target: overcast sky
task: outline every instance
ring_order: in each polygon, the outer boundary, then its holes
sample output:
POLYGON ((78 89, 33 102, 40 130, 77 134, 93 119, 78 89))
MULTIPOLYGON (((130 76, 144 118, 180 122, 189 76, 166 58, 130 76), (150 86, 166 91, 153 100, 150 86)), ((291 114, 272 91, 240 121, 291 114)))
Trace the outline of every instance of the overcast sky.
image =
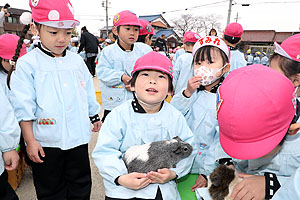
MULTIPOLYGON (((300 25, 300 0, 235 0, 235 5, 232 6, 231 18, 231 22, 235 21, 237 13, 239 17, 238 20, 242 25, 245 30, 265 30, 288 31, 299 31, 300 25), (244 4, 249 2, 250 6, 244 7, 240 4, 244 4)), ((112 25, 112 19, 115 13, 128 9, 139 15, 161 14, 163 12, 167 12, 162 16, 171 24, 171 19, 177 18, 182 14, 204 15, 211 14, 215 14, 223 16, 221 21, 222 25, 222 29, 224 29, 226 25, 228 10, 229 0, 147 0, 110 0, 109 9, 109 25, 112 25)), ((99 34, 98 29, 102 28, 105 24, 105 11, 102 7, 102 0, 71 0, 75 11, 75 18, 81 22, 80 27, 86 25, 90 32, 99 34)), ((28 0, 0 0, 0 4, 2 7, 5 3, 9 3, 14 8, 26 9, 30 10, 28 0)))

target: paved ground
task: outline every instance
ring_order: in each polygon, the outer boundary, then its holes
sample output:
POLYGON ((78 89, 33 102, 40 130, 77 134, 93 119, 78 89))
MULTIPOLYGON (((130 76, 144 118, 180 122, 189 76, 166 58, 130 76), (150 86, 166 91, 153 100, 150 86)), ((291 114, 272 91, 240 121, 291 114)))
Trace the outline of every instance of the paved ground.
MULTIPOLYGON (((33 184, 31 171, 28 167, 25 169, 25 173, 20 185, 16 191, 18 195, 20 200, 37 200, 36 196, 34 186, 33 184)), ((104 188, 101 176, 99 174, 97 168, 94 163, 90 156, 90 158, 92 175, 92 183, 93 183, 92 187, 91 200, 100 200, 104 199, 105 194, 104 192, 104 188)), ((93 133, 91 141, 89 144, 89 149, 90 155, 96 144, 98 136, 98 133, 93 133)), ((94 84, 96 91, 99 91, 99 84, 98 80, 94 77, 94 84)))

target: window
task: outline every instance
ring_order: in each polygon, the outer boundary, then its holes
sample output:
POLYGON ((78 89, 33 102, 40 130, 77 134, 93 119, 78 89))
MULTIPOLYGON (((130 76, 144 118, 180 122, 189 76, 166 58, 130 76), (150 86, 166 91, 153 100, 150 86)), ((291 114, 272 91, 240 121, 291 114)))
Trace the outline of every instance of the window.
POLYGON ((7 22, 9 23, 13 23, 17 24, 18 22, 18 21, 17 17, 10 16, 8 17, 7 18, 7 22))

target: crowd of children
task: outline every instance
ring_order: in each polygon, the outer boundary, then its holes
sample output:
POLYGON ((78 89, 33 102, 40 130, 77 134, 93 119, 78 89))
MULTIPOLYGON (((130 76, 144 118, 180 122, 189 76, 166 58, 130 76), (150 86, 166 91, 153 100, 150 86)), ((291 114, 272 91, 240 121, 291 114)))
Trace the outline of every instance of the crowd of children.
MULTIPOLYGON (((197 199, 195 191, 208 186, 209 176, 218 165, 228 165, 237 170, 242 181, 234 187, 231 196, 233 200, 268 199, 300 199, 300 177, 299 173, 300 159, 298 124, 300 112, 297 94, 300 83, 300 34, 289 37, 282 44, 274 43, 275 53, 269 58, 260 59, 260 64, 252 65, 255 61, 250 50, 246 61, 244 55, 237 48, 242 39, 243 29, 239 23, 228 24, 224 31, 223 37, 218 37, 215 29, 211 30, 208 36, 203 37, 192 31, 186 32, 183 37, 183 48, 175 52, 169 49, 167 54, 153 51, 150 45, 155 31, 148 21, 138 19, 137 15, 127 10, 118 13, 114 16, 112 32, 118 37, 114 44, 107 39, 101 53, 96 47, 91 50, 89 45, 78 47, 79 38, 72 36, 72 29, 80 24, 74 17, 74 11, 70 0, 54 0, 30 1, 32 21, 25 25, 20 37, 12 34, 4 34, 0 36, 0 138, 0 199, 11 200, 19 199, 8 183, 6 170, 12 170, 16 168, 19 158, 16 149, 21 136, 24 140, 27 159, 32 171, 34 185, 38 200, 90 199, 92 181, 88 149, 91 133, 99 131, 98 140, 92 156, 104 183, 106 200, 133 199, 173 200, 177 199, 190 200, 197 199), (163 140, 169 140, 177 136, 194 147, 191 155, 177 163, 172 169, 165 168, 147 173, 128 172, 122 157, 130 147, 163 140), (100 106, 96 100, 93 78, 95 74, 100 81, 102 100, 103 118, 99 118, 100 106), (25 38, 29 27, 37 42, 32 44, 25 38), (83 58, 78 54, 85 46, 88 56, 83 58), (170 104, 164 101, 168 95, 173 97, 170 104), (95 71, 94 60, 97 56, 98 62, 95 71), (85 65, 89 59, 89 68, 85 65)), ((81 43, 89 37, 94 40, 84 28, 81 43)), ((140 154, 139 161, 147 160, 147 154, 140 154)))

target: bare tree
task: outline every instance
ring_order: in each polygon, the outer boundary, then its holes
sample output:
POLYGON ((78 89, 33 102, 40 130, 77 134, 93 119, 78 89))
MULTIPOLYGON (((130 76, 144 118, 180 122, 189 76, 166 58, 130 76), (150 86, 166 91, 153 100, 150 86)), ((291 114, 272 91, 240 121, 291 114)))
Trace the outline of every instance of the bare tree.
POLYGON ((185 15, 181 15, 181 17, 173 20, 171 20, 174 24, 174 30, 181 36, 182 36, 186 33, 185 32, 193 30, 195 19, 191 14, 187 14, 185 15))

